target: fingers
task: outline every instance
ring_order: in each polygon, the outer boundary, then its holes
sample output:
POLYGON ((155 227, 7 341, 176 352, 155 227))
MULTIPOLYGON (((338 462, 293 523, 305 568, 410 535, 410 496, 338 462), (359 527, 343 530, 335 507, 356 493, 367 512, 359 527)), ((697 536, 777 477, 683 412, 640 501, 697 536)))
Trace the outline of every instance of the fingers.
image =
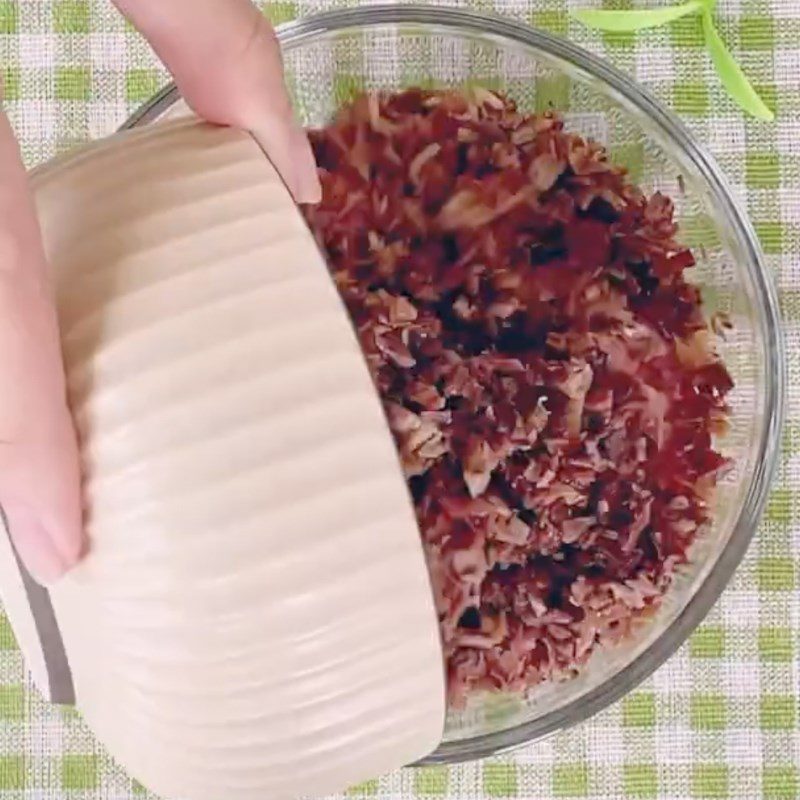
POLYGON ((195 113, 212 122, 244 128, 252 132, 271 159, 298 202, 317 202, 320 197, 320 187, 313 155, 304 132, 295 121, 286 89, 279 46, 271 26, 250 0, 113 0, 117 6, 149 41, 171 72, 182 95, 195 113))
POLYGON ((0 110, 0 359, 0 500, 10 534, 19 555, 32 575, 42 583, 56 580, 79 559, 82 542, 79 463, 76 440, 67 404, 57 321, 46 273, 46 264, 33 202, 16 142, 6 116, 0 110))

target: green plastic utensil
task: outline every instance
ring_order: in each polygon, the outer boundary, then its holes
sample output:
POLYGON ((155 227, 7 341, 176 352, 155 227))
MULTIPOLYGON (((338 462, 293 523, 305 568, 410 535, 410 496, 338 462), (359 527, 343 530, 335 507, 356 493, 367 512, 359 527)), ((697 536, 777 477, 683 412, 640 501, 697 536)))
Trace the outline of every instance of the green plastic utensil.
POLYGON ((629 32, 667 24, 687 15, 703 9, 703 0, 690 0, 679 5, 661 8, 632 10, 609 10, 581 9, 573 12, 574 16, 587 26, 613 32, 629 32))
POLYGON ((770 121, 774 120, 774 114, 761 99, 724 43, 714 25, 713 14, 716 0, 689 0, 677 5, 651 9, 619 10, 581 9, 571 12, 574 17, 589 27, 611 32, 630 32, 667 24, 690 14, 699 14, 706 46, 723 85, 734 100, 747 112, 757 118, 770 121))

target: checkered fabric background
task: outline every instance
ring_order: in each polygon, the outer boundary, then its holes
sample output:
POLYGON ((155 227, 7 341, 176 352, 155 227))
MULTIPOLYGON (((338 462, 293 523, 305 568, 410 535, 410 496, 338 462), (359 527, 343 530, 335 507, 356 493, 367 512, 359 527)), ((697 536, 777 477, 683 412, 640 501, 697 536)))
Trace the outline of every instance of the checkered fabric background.
MULTIPOLYGON (((682 116, 717 157, 753 219, 780 289, 790 356, 789 418, 777 486, 755 543, 720 603, 686 646, 640 689, 586 724, 502 758, 455 767, 400 771, 352 789, 347 795, 356 799, 491 798, 763 798, 769 800, 800 798, 800 446, 800 0, 719 0, 719 29, 778 118, 773 125, 746 119, 720 89, 704 52, 697 20, 691 17, 662 30, 633 35, 591 34, 567 17, 568 3, 584 4, 581 0, 473 0, 473 5, 503 13, 570 38, 602 54, 633 75, 682 116)), ((166 75, 141 39, 119 18, 107 0, 0 0, 0 67, 5 84, 6 107, 19 136, 26 161, 32 165, 82 141, 111 132, 165 81, 166 75)), ((0 610, 0 798, 129 798, 143 793, 103 752, 76 714, 46 706, 28 681, 6 619, 0 610)), ((265 3, 265 11, 277 22, 331 8, 338 0, 265 3)), ((628 7, 650 0, 613 0, 628 7)))

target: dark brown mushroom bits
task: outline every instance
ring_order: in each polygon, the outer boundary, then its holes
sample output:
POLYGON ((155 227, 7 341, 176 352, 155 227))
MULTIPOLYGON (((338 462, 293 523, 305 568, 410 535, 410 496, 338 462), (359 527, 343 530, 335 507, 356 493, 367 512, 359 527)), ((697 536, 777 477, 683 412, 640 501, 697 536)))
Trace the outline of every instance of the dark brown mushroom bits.
POLYGON ((600 644, 626 637, 635 621, 652 612, 709 516, 709 497, 726 464, 712 441, 726 429, 731 378, 714 350, 714 335, 702 309, 699 291, 683 275, 695 258, 678 241, 672 201, 661 194, 644 195, 596 144, 567 132, 557 114, 524 115, 510 99, 481 88, 462 93, 411 89, 399 93, 363 95, 343 108, 328 127, 310 134, 322 176, 323 202, 307 212, 356 328, 395 437, 413 497, 430 567, 448 666, 450 703, 458 707, 476 689, 522 690, 541 681, 571 675, 600 644))

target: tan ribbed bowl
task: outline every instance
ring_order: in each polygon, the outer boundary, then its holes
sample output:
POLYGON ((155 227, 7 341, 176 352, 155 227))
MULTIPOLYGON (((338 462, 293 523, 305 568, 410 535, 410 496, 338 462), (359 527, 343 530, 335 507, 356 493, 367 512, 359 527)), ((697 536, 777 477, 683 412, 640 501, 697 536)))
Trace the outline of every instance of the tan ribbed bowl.
POLYGON ((281 179, 249 134, 187 119, 127 132, 68 154, 36 170, 32 180, 46 253, 52 269, 69 398, 82 450, 87 554, 47 595, 17 571, 6 537, 0 538, 0 593, 29 665, 43 690, 56 702, 72 699, 107 750, 138 780, 160 796, 190 800, 285 798, 334 792, 432 752, 441 740, 445 714, 445 686, 438 626, 414 513, 388 427, 353 330, 314 240, 281 179))

